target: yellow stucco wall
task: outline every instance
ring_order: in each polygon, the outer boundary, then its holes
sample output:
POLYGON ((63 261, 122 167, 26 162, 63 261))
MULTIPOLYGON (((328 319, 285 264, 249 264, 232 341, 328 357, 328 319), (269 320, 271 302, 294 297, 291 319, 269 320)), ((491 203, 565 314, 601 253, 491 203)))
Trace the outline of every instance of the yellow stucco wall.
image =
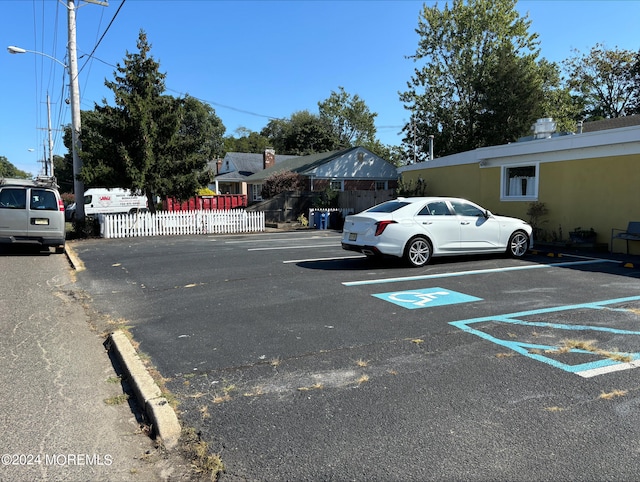
MULTIPOLYGON (((597 243, 610 243, 612 228, 626 228, 629 221, 640 221, 640 155, 622 156, 539 163, 538 202, 544 202, 549 212, 540 226, 551 241, 552 236, 565 240, 569 240, 569 232, 578 227, 585 229, 593 228, 597 233, 597 243)), ((480 204, 495 213, 529 219, 527 213, 531 201, 500 201, 501 167, 490 167, 480 168, 477 163, 463 165, 430 168, 402 173, 405 181, 421 177, 427 182, 427 195, 464 197, 480 204)), ((640 242, 633 242, 629 244, 631 254, 640 254, 640 242)), ((626 249, 624 241, 615 241, 614 252, 622 252, 626 249)))

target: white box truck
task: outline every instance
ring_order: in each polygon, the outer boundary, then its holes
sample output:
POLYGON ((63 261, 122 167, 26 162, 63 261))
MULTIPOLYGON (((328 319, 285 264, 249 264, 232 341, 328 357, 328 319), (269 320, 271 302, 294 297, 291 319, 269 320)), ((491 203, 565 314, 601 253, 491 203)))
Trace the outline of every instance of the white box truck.
MULTIPOLYGON (((147 200, 146 196, 137 195, 128 190, 117 188, 91 188, 86 191, 84 195, 84 208, 86 216, 94 216, 98 214, 122 214, 133 213, 147 210, 147 200)), ((72 220, 75 215, 75 204, 71 204, 67 209, 67 218, 72 220)))

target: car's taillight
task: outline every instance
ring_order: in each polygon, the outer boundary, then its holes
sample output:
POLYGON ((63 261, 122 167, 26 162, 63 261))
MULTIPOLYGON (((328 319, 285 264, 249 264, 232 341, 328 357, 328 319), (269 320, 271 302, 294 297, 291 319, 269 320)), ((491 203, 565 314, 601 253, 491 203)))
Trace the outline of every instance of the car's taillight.
POLYGON ((387 220, 383 221, 379 221, 375 223, 376 227, 375 236, 377 236, 381 235, 389 224, 397 223, 395 222, 397 221, 390 220, 387 220))
POLYGON ((64 212, 65 210, 64 201, 61 199, 58 200, 59 211, 60 211, 64 212))

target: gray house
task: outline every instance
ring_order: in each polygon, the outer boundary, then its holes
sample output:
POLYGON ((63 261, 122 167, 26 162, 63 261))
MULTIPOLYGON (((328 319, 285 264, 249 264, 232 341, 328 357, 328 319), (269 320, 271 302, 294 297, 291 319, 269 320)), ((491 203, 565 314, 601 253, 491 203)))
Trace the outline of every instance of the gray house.
POLYGON ((288 155, 276 155, 274 149, 267 149, 261 154, 230 152, 226 154, 224 158, 209 162, 209 169, 216 174, 213 181, 208 187, 219 194, 242 194, 247 195, 248 202, 259 200, 260 190, 255 193, 250 191, 245 180, 250 176, 285 160, 296 157, 288 155))
POLYGON ((254 193, 260 193, 265 179, 275 173, 282 171, 289 171, 297 173, 307 179, 306 191, 323 191, 329 188, 336 191, 378 191, 391 190, 397 187, 398 174, 395 166, 382 158, 362 147, 352 147, 343 150, 327 152, 285 159, 244 179, 254 193))

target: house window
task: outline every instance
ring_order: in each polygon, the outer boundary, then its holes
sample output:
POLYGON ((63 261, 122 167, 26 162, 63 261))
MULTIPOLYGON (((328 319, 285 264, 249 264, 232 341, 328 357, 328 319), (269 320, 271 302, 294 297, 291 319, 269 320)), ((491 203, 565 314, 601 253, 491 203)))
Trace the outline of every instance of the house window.
POLYGON ((342 191, 343 189, 343 181, 339 180, 334 180, 330 181, 330 190, 337 191, 342 191))
POLYGON ((387 188, 387 181, 376 181, 375 186, 375 190, 386 190, 387 188))
POLYGON ((262 184, 252 184, 251 187, 252 197, 252 201, 262 201, 261 193, 262 189, 262 184))
POLYGON ((537 200, 538 194, 538 164, 533 165, 519 166, 504 166, 502 172, 502 183, 501 200, 537 200))

